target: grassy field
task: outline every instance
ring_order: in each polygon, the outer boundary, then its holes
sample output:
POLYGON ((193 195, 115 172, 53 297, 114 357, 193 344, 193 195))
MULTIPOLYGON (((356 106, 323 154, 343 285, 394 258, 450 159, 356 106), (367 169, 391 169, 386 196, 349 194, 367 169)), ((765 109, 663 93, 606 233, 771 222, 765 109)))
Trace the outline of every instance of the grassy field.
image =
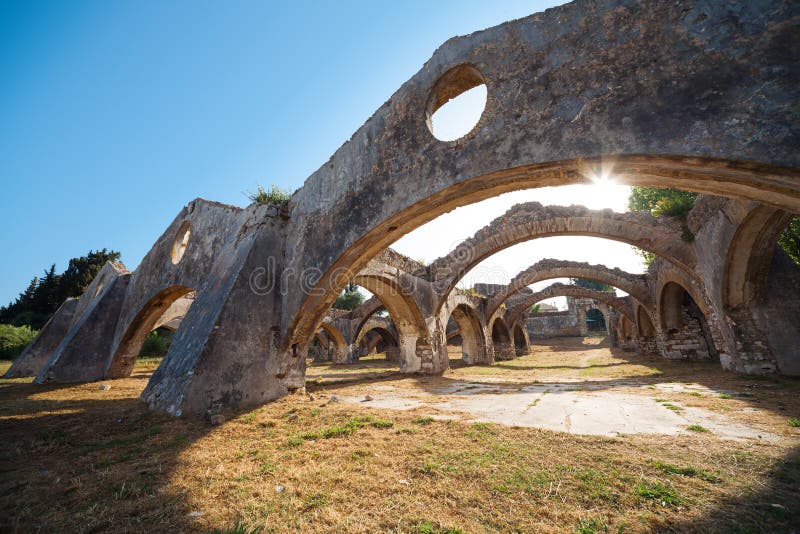
POLYGON ((364 388, 393 377, 369 378, 392 370, 377 358, 359 363, 360 369, 326 365, 312 368, 308 395, 295 395, 254 410, 231 414, 225 423, 216 427, 195 419, 175 419, 148 412, 137 398, 158 361, 139 362, 131 378, 102 382, 112 387, 101 391, 98 384, 34 386, 27 380, 0 380, 0 433, 4 438, 0 456, 0 530, 13 532, 166 531, 237 532, 640 532, 644 531, 741 532, 787 532, 800 525, 800 452, 799 430, 786 423, 798 408, 797 381, 765 381, 714 372, 710 366, 598 353, 590 340, 572 355, 555 355, 564 347, 540 346, 532 355, 491 367, 459 367, 438 380, 489 379, 518 383, 561 378, 590 381, 636 377, 644 383, 702 384, 706 389, 652 392, 666 403, 697 403, 711 409, 759 417, 782 434, 780 443, 723 440, 701 430, 680 436, 638 435, 604 438, 482 423, 433 420, 425 410, 394 411, 330 401, 349 387, 364 388), (327 385, 328 375, 352 374, 352 387, 338 380, 327 385))

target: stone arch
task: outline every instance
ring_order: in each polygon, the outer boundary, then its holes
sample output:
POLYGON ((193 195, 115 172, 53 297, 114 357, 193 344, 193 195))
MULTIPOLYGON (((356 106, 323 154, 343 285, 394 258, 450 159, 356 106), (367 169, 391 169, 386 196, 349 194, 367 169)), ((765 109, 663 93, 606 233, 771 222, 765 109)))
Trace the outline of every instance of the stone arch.
POLYGON ((637 312, 636 319, 637 329, 640 337, 648 339, 655 337, 656 331, 649 314, 643 306, 640 305, 636 307, 637 312))
MULTIPOLYGON (((536 201, 515 206, 459 245, 449 254, 434 261, 428 266, 426 276, 436 284, 437 291, 444 299, 465 274, 489 257, 507 248, 523 242, 546 237, 569 235, 597 237, 626 243, 650 252, 689 272, 697 261, 691 244, 682 241, 680 224, 672 218, 656 218, 644 213, 616 213, 609 210, 590 210, 581 206, 543 206, 536 201)), ((626 278, 624 271, 617 272, 600 266, 603 274, 630 288, 642 298, 647 298, 647 292, 630 277, 626 278)), ((580 265, 578 261, 571 265, 567 261, 566 267, 589 274, 593 271, 588 264, 580 265)), ((556 264, 545 266, 557 272, 556 264)), ((535 273, 527 272, 522 276, 535 277, 535 273)), ((499 302, 492 302, 491 306, 499 306, 499 302)))
POLYGON ((620 317, 620 338, 618 341, 621 347, 626 350, 634 350, 634 345, 633 341, 634 335, 634 324, 628 316, 622 315, 620 317))
POLYGON ((800 160, 792 103, 800 99, 800 89, 793 85, 779 102, 763 88, 785 84, 784 72, 792 72, 796 59, 790 54, 766 54, 766 49, 779 38, 790 39, 799 24, 785 11, 774 10, 767 23, 755 24, 743 43, 724 38, 739 32, 740 21, 722 11, 704 10, 704 38, 716 46, 697 46, 694 23, 682 4, 638 3, 625 5, 573 3, 445 42, 413 77, 401 86, 377 112, 292 196, 288 243, 304 242, 303 253, 287 259, 294 273, 312 264, 322 272, 312 293, 291 292, 284 304, 286 346, 303 341, 344 285, 334 276, 341 268, 355 273, 378 252, 422 224, 457 207, 518 189, 589 182, 605 163, 622 184, 673 188, 752 199, 800 213, 800 160), (482 124, 463 141, 448 143, 435 140, 425 122, 425 112, 435 88, 445 74, 460 65, 475 65, 490 91, 482 124), (609 41, 605 36, 609 28, 630 28, 633 20, 641 27, 626 40, 609 41), (751 69, 768 55, 771 68, 751 69), (614 84, 614 91, 590 91, 587 87, 605 87, 614 84), (586 30, 587 18, 604 22, 586 30), (704 91, 710 79, 715 79, 714 91, 704 91), (691 76, 686 78, 684 65, 693 64, 691 76), (630 72, 641 72, 650 78, 644 81, 630 72), (753 143, 754 135, 771 143, 753 143), (715 75, 723 70, 733 74, 721 78, 715 75))
POLYGON ((607 331, 609 323, 609 319, 607 316, 599 307, 593 305, 588 307, 587 307, 584 314, 587 325, 587 331, 597 330, 607 331))
POLYGON ((514 323, 533 305, 543 300, 555 297, 562 296, 593 299, 603 303, 618 310, 623 316, 627 317, 629 321, 633 321, 633 313, 627 299, 630 297, 618 297, 613 293, 592 290, 569 284, 555 283, 527 297, 516 305, 511 309, 507 311, 507 317, 514 323))
POLYGON ((697 300, 688 289, 676 281, 666 281, 659 290, 658 315, 661 329, 663 334, 662 341, 665 349, 661 352, 669 358, 708 359, 718 356, 717 348, 710 329, 708 316, 702 305, 697 300))
POLYGON ((520 356, 528 354, 530 353, 528 338, 524 328, 518 323, 512 327, 513 338, 513 342, 516 356, 520 356))
POLYGON ((331 343, 327 336, 321 328, 315 334, 307 352, 314 362, 332 361, 331 343))
POLYGON ((514 358, 516 355, 513 344, 513 339, 507 324, 503 318, 498 316, 494 318, 490 325, 489 330, 491 334, 492 346, 492 350, 495 360, 505 360, 514 358))
POLYGON ((649 354, 657 354, 658 350, 656 341, 657 333, 650 314, 643 306, 639 305, 636 308, 636 327, 638 335, 639 349, 642 353, 649 354))
POLYGON ((398 340, 400 347, 400 366, 401 372, 416 372, 429 365, 433 366, 433 354, 434 350, 423 314, 415 302, 413 293, 400 277, 397 272, 377 262, 371 262, 369 267, 362 270, 352 279, 353 283, 365 288, 376 296, 387 309, 398 332, 398 340))
POLYGON ((540 261, 521 272, 506 286, 489 296, 486 305, 486 315, 491 315, 512 295, 528 286, 541 281, 557 278, 580 278, 593 280, 611 285, 624 291, 643 303, 651 304, 651 295, 646 276, 628 273, 617 268, 612 269, 602 265, 596 265, 580 262, 546 259, 540 261))
POLYGON ((357 340, 361 333, 366 323, 370 320, 380 311, 386 309, 382 301, 377 297, 373 296, 362 304, 362 305, 351 312, 351 318, 357 321, 353 331, 353 339, 357 340))
POLYGON ((192 288, 184 286, 172 286, 160 291, 151 297, 142 307, 128 326, 117 345, 113 355, 108 364, 105 375, 109 378, 119 378, 129 376, 132 370, 146 336, 153 330, 160 319, 175 302, 194 291, 192 288))
POLYGON ((374 318, 366 322, 363 327, 354 338, 356 344, 359 348, 359 356, 364 356, 369 354, 375 349, 386 354, 386 359, 390 361, 399 361, 399 348, 398 333, 390 319, 374 318))
POLYGON ((759 205, 752 209, 738 226, 727 253, 725 266, 723 286, 725 305, 732 308, 740 307, 759 299, 763 296, 771 262, 777 246, 778 239, 794 214, 765 205, 759 205))
POLYGON ((481 363, 486 362, 486 342, 484 338, 483 328, 475 309, 464 303, 460 303, 451 312, 450 317, 454 320, 458 327, 459 336, 461 337, 462 357, 462 361, 467 364, 481 363))
POLYGON ((342 332, 335 326, 331 323, 326 321, 321 324, 320 328, 325 334, 329 341, 328 350, 332 362, 336 364, 343 364, 348 362, 348 344, 342 332))

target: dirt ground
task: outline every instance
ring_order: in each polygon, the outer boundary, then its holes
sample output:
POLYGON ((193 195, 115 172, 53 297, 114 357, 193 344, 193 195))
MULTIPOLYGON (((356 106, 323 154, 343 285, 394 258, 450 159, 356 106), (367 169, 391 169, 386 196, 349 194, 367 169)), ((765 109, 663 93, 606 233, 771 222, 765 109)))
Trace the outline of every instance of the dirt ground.
POLYGON ((15 532, 97 531, 306 532, 789 532, 800 528, 800 428, 793 426, 800 416, 800 380, 759 379, 722 372, 717 364, 675 361, 612 350, 599 338, 543 340, 529 355, 490 366, 462 366, 453 351, 452 369, 439 378, 397 374, 395 365, 375 355, 352 365, 315 364, 308 367, 307 391, 256 409, 232 414, 218 427, 194 419, 175 419, 148 412, 137 398, 158 361, 139 361, 132 377, 93 384, 34 386, 27 380, 0 380, 0 530, 15 532))

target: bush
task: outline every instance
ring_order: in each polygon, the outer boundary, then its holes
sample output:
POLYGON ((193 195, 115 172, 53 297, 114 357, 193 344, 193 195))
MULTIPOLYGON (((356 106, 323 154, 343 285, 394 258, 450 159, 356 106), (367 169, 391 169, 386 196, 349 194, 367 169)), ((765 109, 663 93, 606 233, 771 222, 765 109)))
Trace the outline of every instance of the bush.
POLYGON ((347 288, 339 295, 332 306, 334 309, 345 310, 349 311, 358 308, 364 301, 364 297, 358 289, 356 285, 352 284, 348 284, 347 288))
POLYGON ((258 185, 256 191, 252 192, 245 192, 245 194, 251 201, 261 205, 265 204, 280 205, 289 200, 291 196, 291 192, 287 190, 284 190, 272 184, 267 192, 261 185, 258 185))
POLYGON ((5 359, 15 359, 35 337, 39 331, 33 329, 29 326, 16 326, 5 324, 0 324, 0 358, 5 359))
POLYGON ((163 357, 168 350, 171 344, 172 337, 169 333, 156 331, 150 333, 145 340, 142 345, 139 356, 141 358, 154 358, 163 357))

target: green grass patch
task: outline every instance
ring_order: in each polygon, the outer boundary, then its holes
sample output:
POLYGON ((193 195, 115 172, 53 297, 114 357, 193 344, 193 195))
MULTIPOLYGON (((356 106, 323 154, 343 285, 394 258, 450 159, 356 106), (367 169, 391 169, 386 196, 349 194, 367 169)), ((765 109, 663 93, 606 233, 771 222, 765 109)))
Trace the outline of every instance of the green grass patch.
POLYGON ((733 399, 733 396, 729 394, 725 393, 723 393, 719 395, 718 398, 723 399, 733 399))
POLYGON ((321 493, 317 493, 309 496, 305 499, 304 503, 306 508, 310 509, 317 508, 321 508, 327 506, 329 503, 326 495, 321 493))
POLYGON ((424 426, 430 424, 435 420, 431 417, 427 416, 421 416, 416 418, 413 422, 416 424, 424 426))
POLYGON ((286 441, 285 445, 288 447, 295 447, 299 446, 303 444, 305 440, 300 436, 290 436, 286 441))
POLYGON ((687 430, 698 432, 708 432, 710 431, 706 428, 698 424, 693 424, 689 426, 688 425, 687 430))
POLYGON ((438 526, 428 520, 422 520, 415 525, 411 531, 416 534, 465 534, 463 530, 456 528, 438 526))
POLYGON ((652 465, 664 473, 696 478, 712 483, 716 483, 720 481, 719 477, 702 469, 689 466, 682 467, 655 461, 652 465))
POLYGON ((396 424, 392 421, 376 419, 370 423, 373 427, 381 429, 391 428, 396 424))
POLYGON ((539 472, 531 474, 523 470, 516 470, 491 487, 492 491, 505 494, 522 493, 534 494, 550 482, 550 478, 548 474, 544 472, 539 472))
POLYGON ((796 418, 789 418, 787 422, 790 427, 794 427, 796 428, 800 427, 800 419, 796 418))
POLYGON ((591 518, 589 519, 583 519, 579 520, 578 526, 574 533, 578 534, 596 534, 602 532, 608 532, 608 524, 601 518, 591 518))
POLYGON ((645 481, 636 485, 635 494, 642 499, 657 501, 665 505, 677 506, 682 502, 678 494, 669 484, 665 484, 658 481, 645 481))

